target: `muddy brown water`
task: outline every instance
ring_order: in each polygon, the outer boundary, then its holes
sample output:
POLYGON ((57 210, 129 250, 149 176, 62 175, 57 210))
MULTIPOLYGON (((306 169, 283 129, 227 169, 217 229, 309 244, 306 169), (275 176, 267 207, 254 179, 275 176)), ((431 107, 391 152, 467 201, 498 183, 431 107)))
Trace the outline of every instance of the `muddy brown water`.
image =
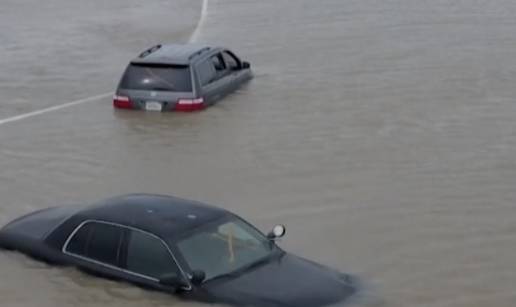
MULTIPOLYGON (((381 306, 483 307, 488 306, 514 306, 516 301, 514 257, 516 250, 516 85, 516 3, 512 1, 373 1, 311 0, 285 1, 209 0, 207 15, 198 32, 198 40, 230 46, 252 63, 256 76, 252 82, 214 107, 196 114, 155 114, 113 111, 108 97, 0 126, 0 224, 30 211, 58 204, 71 204, 129 192, 167 193, 217 204, 244 216, 264 230, 279 222, 286 224, 288 235, 280 242, 283 248, 362 278, 381 306)), ((188 40, 198 23, 202 1, 125 1, 3 0, 0 6, 0 118, 5 118, 113 90, 126 61, 151 43, 188 40)), ((197 306, 166 295, 88 276, 75 270, 50 267, 15 253, 1 252, 0 257, 0 306, 197 306)))

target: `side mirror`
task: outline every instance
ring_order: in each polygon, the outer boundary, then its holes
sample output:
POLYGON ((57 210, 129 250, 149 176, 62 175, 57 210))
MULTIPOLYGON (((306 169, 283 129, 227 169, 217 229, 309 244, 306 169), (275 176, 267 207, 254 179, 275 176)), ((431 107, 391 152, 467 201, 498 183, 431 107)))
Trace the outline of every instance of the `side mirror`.
POLYGON ((206 276, 205 272, 201 270, 196 270, 192 271, 192 276, 191 274, 190 280, 194 285, 198 285, 200 284, 205 280, 206 276))
POLYGON ((183 278, 179 277, 175 274, 165 274, 159 279, 159 283, 162 285, 168 286, 177 289, 183 287, 188 287, 189 285, 183 278))
POLYGON ((249 69, 251 66, 249 62, 245 61, 243 62, 242 63, 242 69, 249 69))
POLYGON ((275 225, 272 230, 267 234, 267 238, 271 240, 275 240, 280 238, 284 236, 286 232, 286 229, 284 225, 275 225))

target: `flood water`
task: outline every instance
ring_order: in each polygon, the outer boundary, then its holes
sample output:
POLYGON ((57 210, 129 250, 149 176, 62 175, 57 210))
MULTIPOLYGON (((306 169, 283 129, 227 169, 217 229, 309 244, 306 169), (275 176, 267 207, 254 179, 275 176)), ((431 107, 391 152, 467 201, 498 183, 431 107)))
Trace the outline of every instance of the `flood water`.
MULTIPOLYGON (((488 306, 513 306, 516 299, 514 257, 516 253, 516 85, 516 1, 333 0, 208 0, 207 14, 198 31, 197 40, 229 46, 252 63, 256 79, 220 103, 204 112, 189 114, 165 114, 113 111, 109 97, 93 100, 80 105, 0 125, 0 224, 33 210, 59 204, 94 201, 101 198, 129 192, 164 193, 214 203, 238 213, 266 231, 276 223, 285 223, 288 235, 279 244, 287 250, 361 277, 379 306, 483 307, 488 306)), ((146 47, 159 42, 187 42, 201 17, 201 1, 129 0, 100 1, 30 0, 1 0, 0 13, 0 119, 112 91, 127 61, 146 47)), ((73 269, 48 267, 16 253, 0 252, 0 306, 29 306, 199 306, 165 295, 85 275, 73 269)))

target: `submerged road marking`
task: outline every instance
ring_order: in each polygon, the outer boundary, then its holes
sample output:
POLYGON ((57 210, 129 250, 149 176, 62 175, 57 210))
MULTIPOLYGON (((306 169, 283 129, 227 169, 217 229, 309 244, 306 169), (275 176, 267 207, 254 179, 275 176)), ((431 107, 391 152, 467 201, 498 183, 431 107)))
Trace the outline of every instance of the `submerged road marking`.
MULTIPOLYGON (((36 116, 70 107, 92 101, 99 99, 108 97, 113 94, 113 92, 109 92, 76 100, 69 102, 30 112, 13 116, 11 117, 0 119, 0 125, 8 124, 9 123, 18 121, 36 116)), ((189 42, 193 42, 197 41, 200 31, 200 30, 203 25, 207 15, 208 5, 208 0, 203 0, 202 4, 201 13, 196 27, 189 38, 189 42)))
POLYGON ((114 93, 110 92, 109 93, 105 93, 73 101, 58 105, 57 105, 42 109, 14 116, 8 118, 0 119, 0 125, 21 120, 35 116, 50 112, 55 111, 80 104, 98 99, 108 97, 114 93))
POLYGON ((208 9, 208 0, 203 0, 202 5, 200 16, 196 27, 192 33, 190 37, 189 42, 193 42, 197 41, 200 31, 201 27, 202 28, 206 18, 208 9))

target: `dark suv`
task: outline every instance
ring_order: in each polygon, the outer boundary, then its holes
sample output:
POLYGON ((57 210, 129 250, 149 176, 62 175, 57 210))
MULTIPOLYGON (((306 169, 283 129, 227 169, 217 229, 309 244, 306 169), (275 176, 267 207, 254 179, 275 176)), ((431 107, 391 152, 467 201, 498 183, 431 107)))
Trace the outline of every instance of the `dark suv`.
POLYGON ((130 62, 123 75, 113 98, 113 104, 115 108, 148 110, 149 111, 190 111, 199 110, 211 105, 229 93, 234 91, 245 82, 252 78, 252 74, 249 63, 241 60, 231 51, 225 48, 204 46, 189 44, 182 45, 174 44, 154 46, 143 52, 135 59, 130 62))

